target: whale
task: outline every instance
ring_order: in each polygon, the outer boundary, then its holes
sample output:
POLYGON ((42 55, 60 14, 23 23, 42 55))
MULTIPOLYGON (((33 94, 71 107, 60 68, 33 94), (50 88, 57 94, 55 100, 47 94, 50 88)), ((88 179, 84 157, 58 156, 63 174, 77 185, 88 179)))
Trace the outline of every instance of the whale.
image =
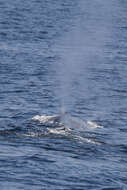
POLYGON ((55 128, 68 129, 73 129, 71 130, 75 129, 76 130, 78 128, 83 129, 85 126, 85 122, 82 120, 76 117, 74 117, 65 112, 63 113, 62 113, 54 115, 37 115, 32 118, 35 122, 39 122, 39 123, 51 128, 55 128))

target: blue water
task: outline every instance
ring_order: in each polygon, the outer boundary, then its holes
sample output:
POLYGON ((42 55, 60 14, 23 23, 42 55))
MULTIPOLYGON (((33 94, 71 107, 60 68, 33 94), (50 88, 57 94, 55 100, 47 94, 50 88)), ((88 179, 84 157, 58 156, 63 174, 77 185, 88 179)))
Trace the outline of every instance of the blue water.
POLYGON ((24 0, 20 1, 1 0, 0 3, 0 190, 7 190, 29 189, 38 190, 127 190, 127 94, 127 1, 113 0, 108 1, 96 0, 88 1, 90 0, 32 0, 28 1, 24 0), (55 114, 61 114, 61 110, 67 111, 69 116, 73 116, 77 121, 82 120, 85 124, 83 129, 77 125, 65 126, 60 130, 44 123, 37 122, 31 119, 37 115, 53 116, 55 114))

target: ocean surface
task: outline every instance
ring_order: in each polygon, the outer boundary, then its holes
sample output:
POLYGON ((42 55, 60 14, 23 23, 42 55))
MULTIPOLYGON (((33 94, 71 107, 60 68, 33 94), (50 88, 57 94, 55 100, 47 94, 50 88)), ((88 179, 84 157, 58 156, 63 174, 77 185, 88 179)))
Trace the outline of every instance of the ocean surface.
POLYGON ((127 190, 127 0, 51 0, 0 0, 0 190, 127 190))

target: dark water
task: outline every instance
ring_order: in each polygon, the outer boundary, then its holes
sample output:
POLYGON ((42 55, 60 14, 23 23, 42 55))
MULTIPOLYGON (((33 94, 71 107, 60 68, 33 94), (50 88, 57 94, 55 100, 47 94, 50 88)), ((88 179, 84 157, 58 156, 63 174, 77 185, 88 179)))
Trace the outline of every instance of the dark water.
POLYGON ((28 1, 24 0, 20 1, 1 0, 0 3, 0 190, 7 190, 29 189, 38 190, 97 190, 127 190, 127 184, 127 78, 127 1, 113 0, 108 1, 96 0, 52 0, 34 0, 28 1), (71 131, 48 131, 44 123, 35 122, 31 119, 36 115, 52 115, 60 113, 63 105, 70 115, 85 121, 86 125, 82 130, 76 127, 71 131), (100 125, 104 127, 95 127, 100 125))

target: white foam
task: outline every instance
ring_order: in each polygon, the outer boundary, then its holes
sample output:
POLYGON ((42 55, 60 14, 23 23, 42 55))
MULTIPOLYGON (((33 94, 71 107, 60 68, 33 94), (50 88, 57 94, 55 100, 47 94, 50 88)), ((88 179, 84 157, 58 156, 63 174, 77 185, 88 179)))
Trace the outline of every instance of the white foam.
POLYGON ((41 123, 45 123, 43 124, 48 123, 53 123, 56 117, 59 117, 57 115, 49 116, 44 115, 40 116, 41 115, 37 115, 33 117, 32 120, 39 121, 41 123))
POLYGON ((90 127, 95 128, 104 128, 104 126, 100 125, 99 125, 95 122, 89 120, 88 122, 87 120, 87 123, 90 127))
POLYGON ((66 133, 66 131, 62 129, 57 130, 59 129, 48 129, 48 132, 54 134, 65 135, 66 133))

